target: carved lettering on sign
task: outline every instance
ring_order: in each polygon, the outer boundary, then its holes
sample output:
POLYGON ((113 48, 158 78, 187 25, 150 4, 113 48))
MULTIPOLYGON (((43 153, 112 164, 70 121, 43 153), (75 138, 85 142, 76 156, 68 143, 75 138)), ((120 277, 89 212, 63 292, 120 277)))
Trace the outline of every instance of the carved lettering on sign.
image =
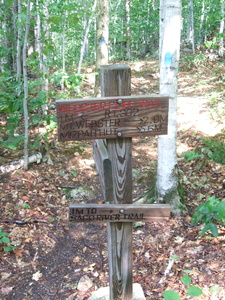
POLYGON ((72 222, 125 222, 148 221, 163 220, 169 217, 170 211, 170 206, 165 204, 165 205, 161 204, 161 205, 156 204, 148 205, 134 205, 130 204, 122 205, 105 204, 92 206, 94 205, 83 204, 79 205, 73 204, 69 208, 69 221, 72 222))
POLYGON ((168 110, 168 97, 164 96, 128 96, 119 98, 112 97, 106 98, 100 98, 68 100, 60 100, 56 102, 57 106, 58 130, 58 136, 60 141, 73 140, 85 140, 112 138, 116 138, 120 136, 129 137, 144 135, 154 135, 167 134, 168 110))

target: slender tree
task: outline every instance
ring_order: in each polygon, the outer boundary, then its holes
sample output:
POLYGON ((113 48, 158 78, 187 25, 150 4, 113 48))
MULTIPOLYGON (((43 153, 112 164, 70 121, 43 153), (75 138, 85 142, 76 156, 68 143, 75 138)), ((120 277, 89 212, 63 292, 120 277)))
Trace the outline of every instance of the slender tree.
POLYGON ((192 48, 192 52, 195 53, 195 48, 194 27, 194 11, 193 0, 188 0, 188 13, 187 30, 187 42, 189 46, 190 44, 192 48))
POLYGON ((16 47, 16 69, 17 81, 19 81, 21 77, 22 72, 21 67, 21 38, 22 34, 21 21, 21 16, 22 12, 21 5, 21 1, 19 0, 17 1, 18 7, 18 21, 17 30, 16 47))
POLYGON ((165 94, 170 96, 169 108, 168 135, 158 137, 158 157, 157 180, 157 187, 158 201, 162 201, 170 203, 174 212, 178 213, 183 206, 180 202, 178 190, 178 177, 177 158, 176 147, 177 131, 176 127, 177 123, 177 116, 176 112, 177 106, 177 81, 180 46, 181 22, 181 0, 161 0, 160 9, 160 24, 161 28, 160 33, 160 94, 165 94))
POLYGON ((126 56, 129 60, 131 57, 131 35, 130 18, 130 0, 125 0, 125 18, 126 34, 126 56))
POLYGON ((220 23, 220 29, 219 31, 220 37, 219 54, 222 57, 224 53, 224 36, 225 20, 225 1, 223 0, 221 0, 221 15, 222 15, 220 23))
POLYGON ((80 57, 78 65, 78 69, 77 74, 79 75, 81 73, 81 69, 84 56, 86 48, 87 48, 88 36, 90 29, 90 27, 94 17, 94 12, 96 8, 96 6, 97 0, 95 0, 92 9, 92 14, 88 21, 87 21, 85 16, 84 27, 85 31, 84 38, 82 42, 81 50, 80 53, 80 57))
POLYGON ((97 4, 96 23, 96 72, 97 74, 95 80, 95 96, 101 95, 100 94, 100 78, 99 74, 101 65, 106 65, 108 62, 108 51, 109 29, 109 4, 108 0, 97 0, 97 4))
POLYGON ((25 32, 23 50, 23 70, 24 90, 24 98, 23 102, 24 120, 24 169, 27 170, 28 168, 29 159, 28 152, 29 130, 28 115, 28 87, 27 68, 27 61, 26 63, 27 55, 27 47, 29 31, 30 21, 30 0, 28 0, 27 3, 26 22, 25 32))

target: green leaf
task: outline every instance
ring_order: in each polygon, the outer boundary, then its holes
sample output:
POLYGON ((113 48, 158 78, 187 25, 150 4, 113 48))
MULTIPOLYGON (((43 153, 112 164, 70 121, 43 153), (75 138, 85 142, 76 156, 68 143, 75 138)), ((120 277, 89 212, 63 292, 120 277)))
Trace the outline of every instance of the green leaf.
POLYGON ((219 292, 222 288, 222 287, 215 285, 216 286, 211 286, 209 289, 209 290, 211 293, 214 292, 219 292))
POLYGON ((208 223, 208 225, 207 223, 201 232, 200 236, 201 234, 201 236, 205 234, 209 229, 214 237, 218 237, 218 229, 216 225, 212 223, 208 223))
POLYGON ((192 280, 190 276, 188 275, 184 275, 181 279, 182 283, 184 283, 186 285, 190 285, 190 284, 192 280))
POLYGON ((66 174, 63 172, 59 171, 58 174, 60 176, 64 177, 66 174))
POLYGON ((4 237, 8 235, 9 234, 1 231, 0 232, 0 238, 4 237))
POLYGON ((24 208, 30 208, 30 205, 26 203, 23 203, 21 206, 24 208))
POLYGON ((4 252, 10 252, 12 249, 12 247, 10 246, 8 246, 4 248, 4 252))
POLYGON ((218 214, 221 219, 225 219, 225 201, 221 201, 218 206, 218 214))
POLYGON ((183 272, 187 274, 189 274, 193 271, 191 270, 184 270, 183 272))
POLYGON ((180 155, 180 157, 184 157, 186 161, 190 161, 195 159, 199 157, 204 157, 204 156, 203 154, 199 154, 193 151, 188 151, 180 155))
POLYGON ((170 290, 166 291, 165 290, 163 294, 164 300, 180 300, 180 297, 178 293, 174 291, 170 290))
POLYGON ((7 244, 10 243, 10 239, 8 237, 5 237, 1 238, 1 240, 2 242, 7 244))
POLYGON ((200 296, 203 292, 199 287, 195 286, 189 286, 188 290, 187 291, 187 295, 191 297, 196 297, 200 296))
POLYGON ((170 260, 180 260, 180 257, 176 255, 171 255, 169 259, 170 260))

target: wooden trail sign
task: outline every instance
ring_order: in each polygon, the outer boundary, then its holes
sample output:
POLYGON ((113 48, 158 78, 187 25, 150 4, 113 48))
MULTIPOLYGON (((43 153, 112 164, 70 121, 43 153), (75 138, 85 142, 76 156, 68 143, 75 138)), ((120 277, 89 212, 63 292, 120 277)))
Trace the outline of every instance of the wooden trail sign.
POLYGON ((162 221, 168 219, 170 215, 170 206, 166 204, 162 205, 158 204, 145 205, 125 204, 97 204, 99 205, 91 204, 71 204, 69 207, 69 221, 72 222, 137 222, 162 221))
POLYGON ((67 100, 61 100, 57 101, 58 135, 59 141, 86 140, 124 137, 149 136, 167 134, 168 112, 168 96, 149 95, 147 96, 131 96, 109 97, 83 99, 67 100))
POLYGON ((101 98, 66 100, 56 101, 58 122, 58 133, 59 141, 80 140, 95 140, 93 147, 96 166, 99 172, 105 200, 110 203, 99 205, 69 205, 69 221, 74 222, 107 222, 108 238, 108 254, 110 274, 110 300, 132 300, 132 288, 133 284, 132 267, 132 222, 141 221, 147 221, 164 220, 168 218, 170 213, 170 206, 157 204, 153 205, 132 205, 132 137, 167 134, 168 108, 168 96, 155 95, 145 96, 129 96, 131 92, 131 75, 130 68, 124 64, 115 66, 101 66, 100 70, 101 88, 101 98))

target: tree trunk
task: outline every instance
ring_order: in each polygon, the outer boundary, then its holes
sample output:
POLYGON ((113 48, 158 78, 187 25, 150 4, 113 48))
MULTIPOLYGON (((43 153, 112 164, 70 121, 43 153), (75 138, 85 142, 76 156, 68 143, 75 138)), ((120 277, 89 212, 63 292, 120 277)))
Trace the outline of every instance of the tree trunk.
POLYGON ((21 37, 22 33, 21 22, 21 17, 22 11, 21 6, 21 2, 22 1, 18 0, 18 20, 17 33, 16 50, 16 70, 17 80, 18 82, 21 78, 21 45, 21 37))
POLYGON ((180 201, 178 190, 178 174, 176 149, 177 129, 176 130, 177 122, 177 115, 176 111, 177 107, 177 81, 180 46, 181 18, 181 0, 161 0, 160 9, 160 23, 161 27, 160 32, 161 33, 160 40, 160 94, 170 95, 168 128, 168 134, 164 136, 163 135, 158 137, 158 156, 157 179, 157 193, 159 202, 165 202, 171 204, 173 212, 178 213, 184 208, 180 201))
POLYGON ((206 15, 205 6, 205 0, 203 0, 202 5, 201 15, 200 22, 200 28, 198 36, 199 36, 199 40, 198 41, 200 45, 204 40, 205 42, 205 29, 203 29, 205 20, 205 13, 206 15))
MULTIPOLYGON (((80 57, 79 61, 77 74, 80 75, 81 71, 81 70, 83 59, 85 52, 88 39, 88 36, 90 29, 91 24, 93 20, 94 10, 95 12, 97 0, 95 0, 94 4, 92 8, 92 15, 87 23, 87 24, 84 29, 85 29, 85 32, 84 39, 83 39, 81 48, 80 57)), ((86 24, 86 22, 83 23, 86 24)))
POLYGON ((36 0, 36 22, 35 39, 35 49, 38 53, 39 64, 40 72, 42 72, 42 58, 41 35, 41 20, 40 15, 39 0, 36 0))
POLYGON ((100 78, 99 74, 101 65, 106 65, 108 62, 108 48, 109 30, 108 26, 109 20, 109 4, 108 0, 97 0, 97 5, 96 26, 96 72, 97 74, 95 78, 95 96, 99 96, 100 94, 100 78))
POLYGON ((220 23, 220 32, 219 30, 220 35, 220 39, 219 54, 222 58, 223 57, 224 51, 224 33, 225 21, 224 17, 225 13, 225 1, 223 0, 221 0, 221 15, 222 15, 220 23))
POLYGON ((126 14, 125 18, 126 34, 126 55, 127 59, 130 59, 131 57, 131 36, 130 19, 130 0, 125 0, 125 8, 126 8, 125 10, 126 14))
MULTIPOLYGON (((43 53, 43 42, 42 44, 42 66, 43 78, 44 78, 42 87, 43 93, 44 91, 46 95, 46 99, 48 99, 49 82, 48 77, 48 68, 47 66, 48 62, 47 55, 43 53)), ((47 20, 49 17, 48 8, 47 8, 49 0, 46 0, 44 4, 43 11, 44 16, 43 27, 44 27, 43 30, 45 34, 44 39, 48 40, 49 38, 49 25, 47 21, 47 20)))
POLYGON ((194 13, 193 0, 189 0, 188 3, 188 14, 187 31, 187 40, 186 40, 188 44, 192 46, 192 51, 194 55, 195 51, 195 46, 194 29, 194 13))
POLYGON ((26 22, 25 33, 23 49, 23 69, 24 89, 24 99, 23 103, 24 119, 24 165, 24 169, 27 170, 28 168, 29 161, 28 150, 28 144, 29 134, 28 130, 29 126, 28 121, 28 86, 27 69, 27 65, 26 58, 28 37, 29 33, 30 17, 30 0, 28 0, 27 3, 26 22))
POLYGON ((65 68, 66 63, 65 58, 65 50, 66 34, 66 21, 64 20, 62 36, 62 74, 61 87, 61 91, 64 92, 65 90, 65 72, 66 66, 65 68))

